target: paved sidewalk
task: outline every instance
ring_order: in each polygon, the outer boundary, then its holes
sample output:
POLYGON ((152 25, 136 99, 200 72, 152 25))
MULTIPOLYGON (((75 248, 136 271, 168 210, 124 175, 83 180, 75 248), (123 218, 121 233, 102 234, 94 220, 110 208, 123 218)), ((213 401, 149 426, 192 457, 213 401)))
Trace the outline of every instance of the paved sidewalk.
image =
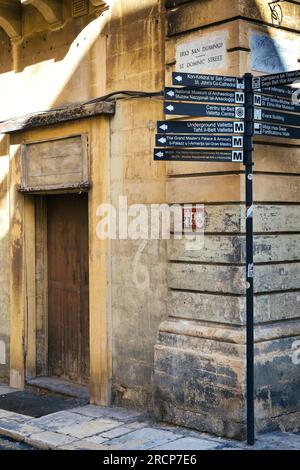
POLYGON ((5 450, 13 451, 18 450, 37 450, 33 448, 22 442, 15 441, 8 438, 1 438, 0 436, 0 451, 5 450))
MULTIPOLYGON (((233 450, 248 449, 244 443, 220 438, 179 427, 166 425, 162 423, 155 423, 140 412, 118 408, 108 408, 89 405, 79 407, 36 418, 0 409, 0 436, 5 436, 33 447, 43 449, 96 450, 233 450)), ((300 434, 274 432, 267 434, 260 435, 254 448, 258 449, 279 450, 300 450, 300 434)), ((0 394, 3 394, 4 388, 0 386, 0 394)))

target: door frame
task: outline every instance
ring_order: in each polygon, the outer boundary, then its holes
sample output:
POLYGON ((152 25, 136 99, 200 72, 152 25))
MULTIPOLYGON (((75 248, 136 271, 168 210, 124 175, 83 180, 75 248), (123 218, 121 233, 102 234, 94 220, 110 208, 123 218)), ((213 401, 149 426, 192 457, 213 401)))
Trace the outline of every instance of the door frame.
POLYGON ((96 228, 98 221, 96 215, 98 204, 110 202, 110 133, 109 118, 105 116, 98 116, 52 127, 11 134, 10 151, 10 218, 11 222, 10 235, 10 307, 11 329, 10 358, 10 386, 20 389, 24 387, 26 376, 36 377, 36 298, 35 245, 35 199, 33 194, 25 196, 18 191, 22 181, 22 146, 31 143, 86 133, 89 137, 90 155, 89 164, 91 187, 88 193, 89 243, 89 310, 90 332, 90 403, 102 405, 109 405, 111 401, 111 379, 112 373, 111 340, 111 281, 110 240, 100 240, 97 236, 96 228))
MULTIPOLYGON (((41 202, 42 212, 46 212, 46 218, 41 213, 42 219, 38 226, 36 233, 39 239, 40 250, 36 265, 38 272, 38 277, 44 279, 43 285, 47 282, 48 293, 47 318, 43 321, 45 314, 45 305, 40 301, 36 317, 42 327, 40 350, 39 355, 47 356, 47 361, 42 362, 43 370, 42 375, 46 372, 49 377, 55 376, 52 370, 57 368, 57 360, 61 358, 61 377, 80 385, 89 385, 89 334, 88 281, 89 271, 88 248, 88 192, 84 190, 81 194, 77 192, 54 195, 47 195, 41 202), (70 235, 74 243, 72 259, 74 263, 72 268, 73 274, 68 280, 68 288, 63 281, 59 281, 59 288, 63 289, 63 297, 68 295, 66 291, 71 292, 72 300, 77 299, 72 307, 73 315, 69 316, 61 307, 55 304, 55 308, 51 307, 51 288, 53 260, 55 265, 59 266, 60 262, 51 243, 52 238, 64 245, 60 255, 66 254, 68 247, 60 230, 57 230, 56 215, 58 210, 62 219, 69 219, 70 235), (58 351, 56 339, 60 337, 61 355, 58 351), (63 345, 72 343, 74 348, 72 352, 63 345), (47 255, 47 273, 44 267, 44 255, 47 255), (70 336, 69 326, 75 335, 70 336), (44 237, 44 232, 47 227, 47 238, 44 237), (58 308, 60 315, 56 314, 58 308), (68 354, 71 353, 71 361, 68 354), (63 207, 63 212, 59 209, 63 207), (53 348, 53 339, 55 344, 53 348)), ((36 218, 41 217, 36 212, 36 218)), ((28 374, 28 368, 26 368, 26 377, 28 374)), ((56 273, 62 269, 58 267, 56 273)))

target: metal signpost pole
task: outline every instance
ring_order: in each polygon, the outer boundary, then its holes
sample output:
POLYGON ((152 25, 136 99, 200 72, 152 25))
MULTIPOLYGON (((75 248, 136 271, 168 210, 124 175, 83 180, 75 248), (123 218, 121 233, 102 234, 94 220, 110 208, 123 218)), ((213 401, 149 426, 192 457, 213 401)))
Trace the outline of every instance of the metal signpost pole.
POLYGON ((166 114, 203 117, 233 118, 235 121, 159 121, 157 127, 156 145, 159 147, 154 149, 154 159, 172 161, 243 162, 245 166, 246 218, 246 359, 247 366, 246 383, 247 431, 247 443, 254 446, 255 438, 254 387, 254 330, 253 223, 253 135, 261 135, 285 138, 300 139, 300 126, 299 105, 280 99, 292 97, 293 89, 285 86, 300 78, 300 70, 254 78, 249 72, 243 78, 173 72, 173 85, 189 88, 166 88, 164 109, 166 114), (212 106, 206 103, 214 102, 218 103, 212 106), (228 102, 236 106, 227 106, 228 102))
POLYGON ((247 443, 254 446, 255 438, 254 396, 254 293, 253 270, 253 140, 254 122, 253 124, 254 115, 252 78, 252 74, 244 74, 245 84, 245 95, 246 105, 245 128, 244 151, 246 201, 246 295, 246 349, 247 371, 247 443))

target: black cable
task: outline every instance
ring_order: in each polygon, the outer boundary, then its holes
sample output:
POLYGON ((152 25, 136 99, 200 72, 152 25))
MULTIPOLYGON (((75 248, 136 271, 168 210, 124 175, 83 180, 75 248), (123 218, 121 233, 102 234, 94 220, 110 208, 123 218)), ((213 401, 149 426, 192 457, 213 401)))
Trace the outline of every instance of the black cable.
POLYGON ((124 90, 120 91, 116 91, 100 97, 92 99, 86 102, 87 103, 92 103, 102 101, 107 101, 114 97, 115 96, 119 95, 123 95, 131 97, 131 98, 146 97, 162 96, 164 95, 163 91, 155 92, 148 92, 129 90, 124 90))
MULTIPOLYGON (((108 101, 112 98, 118 95, 124 95, 132 98, 147 97, 164 96, 164 91, 154 92, 149 92, 129 90, 123 90, 121 91, 117 91, 109 93, 109 94, 86 101, 77 103, 73 103, 69 105, 63 105, 58 107, 52 108, 46 111, 37 111, 21 116, 24 118, 35 115, 42 114, 46 114, 47 112, 64 110, 69 106, 78 106, 82 105, 95 103, 103 101, 108 101)), ((0 123, 7 122, 5 121, 17 119, 19 117, 13 117, 0 122, 0 123)), ((119 99, 125 99, 120 97, 119 99)), ((114 99, 117 101, 117 98, 114 99)))

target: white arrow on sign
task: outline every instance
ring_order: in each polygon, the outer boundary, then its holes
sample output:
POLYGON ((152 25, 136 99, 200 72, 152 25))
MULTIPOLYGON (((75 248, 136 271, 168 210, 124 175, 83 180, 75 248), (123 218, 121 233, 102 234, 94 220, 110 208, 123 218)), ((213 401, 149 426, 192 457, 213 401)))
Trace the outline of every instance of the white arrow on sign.
POLYGON ((170 105, 166 107, 167 110, 172 111, 174 110, 174 106, 170 105))
POLYGON ((159 152, 155 154, 156 156, 160 158, 164 156, 164 153, 163 152, 159 152))
POLYGON ((166 138, 164 137, 161 138, 157 140, 161 143, 165 143, 166 142, 166 138))
POLYGON ((171 97, 175 95, 174 91, 172 90, 171 90, 167 92, 167 95, 171 96, 171 97))
POLYGON ((163 130, 164 130, 164 131, 168 129, 168 126, 165 124, 162 125, 158 127, 163 130))
POLYGON ((175 81, 176 80, 179 82, 183 81, 182 80, 182 76, 179 75, 175 77, 175 81))

